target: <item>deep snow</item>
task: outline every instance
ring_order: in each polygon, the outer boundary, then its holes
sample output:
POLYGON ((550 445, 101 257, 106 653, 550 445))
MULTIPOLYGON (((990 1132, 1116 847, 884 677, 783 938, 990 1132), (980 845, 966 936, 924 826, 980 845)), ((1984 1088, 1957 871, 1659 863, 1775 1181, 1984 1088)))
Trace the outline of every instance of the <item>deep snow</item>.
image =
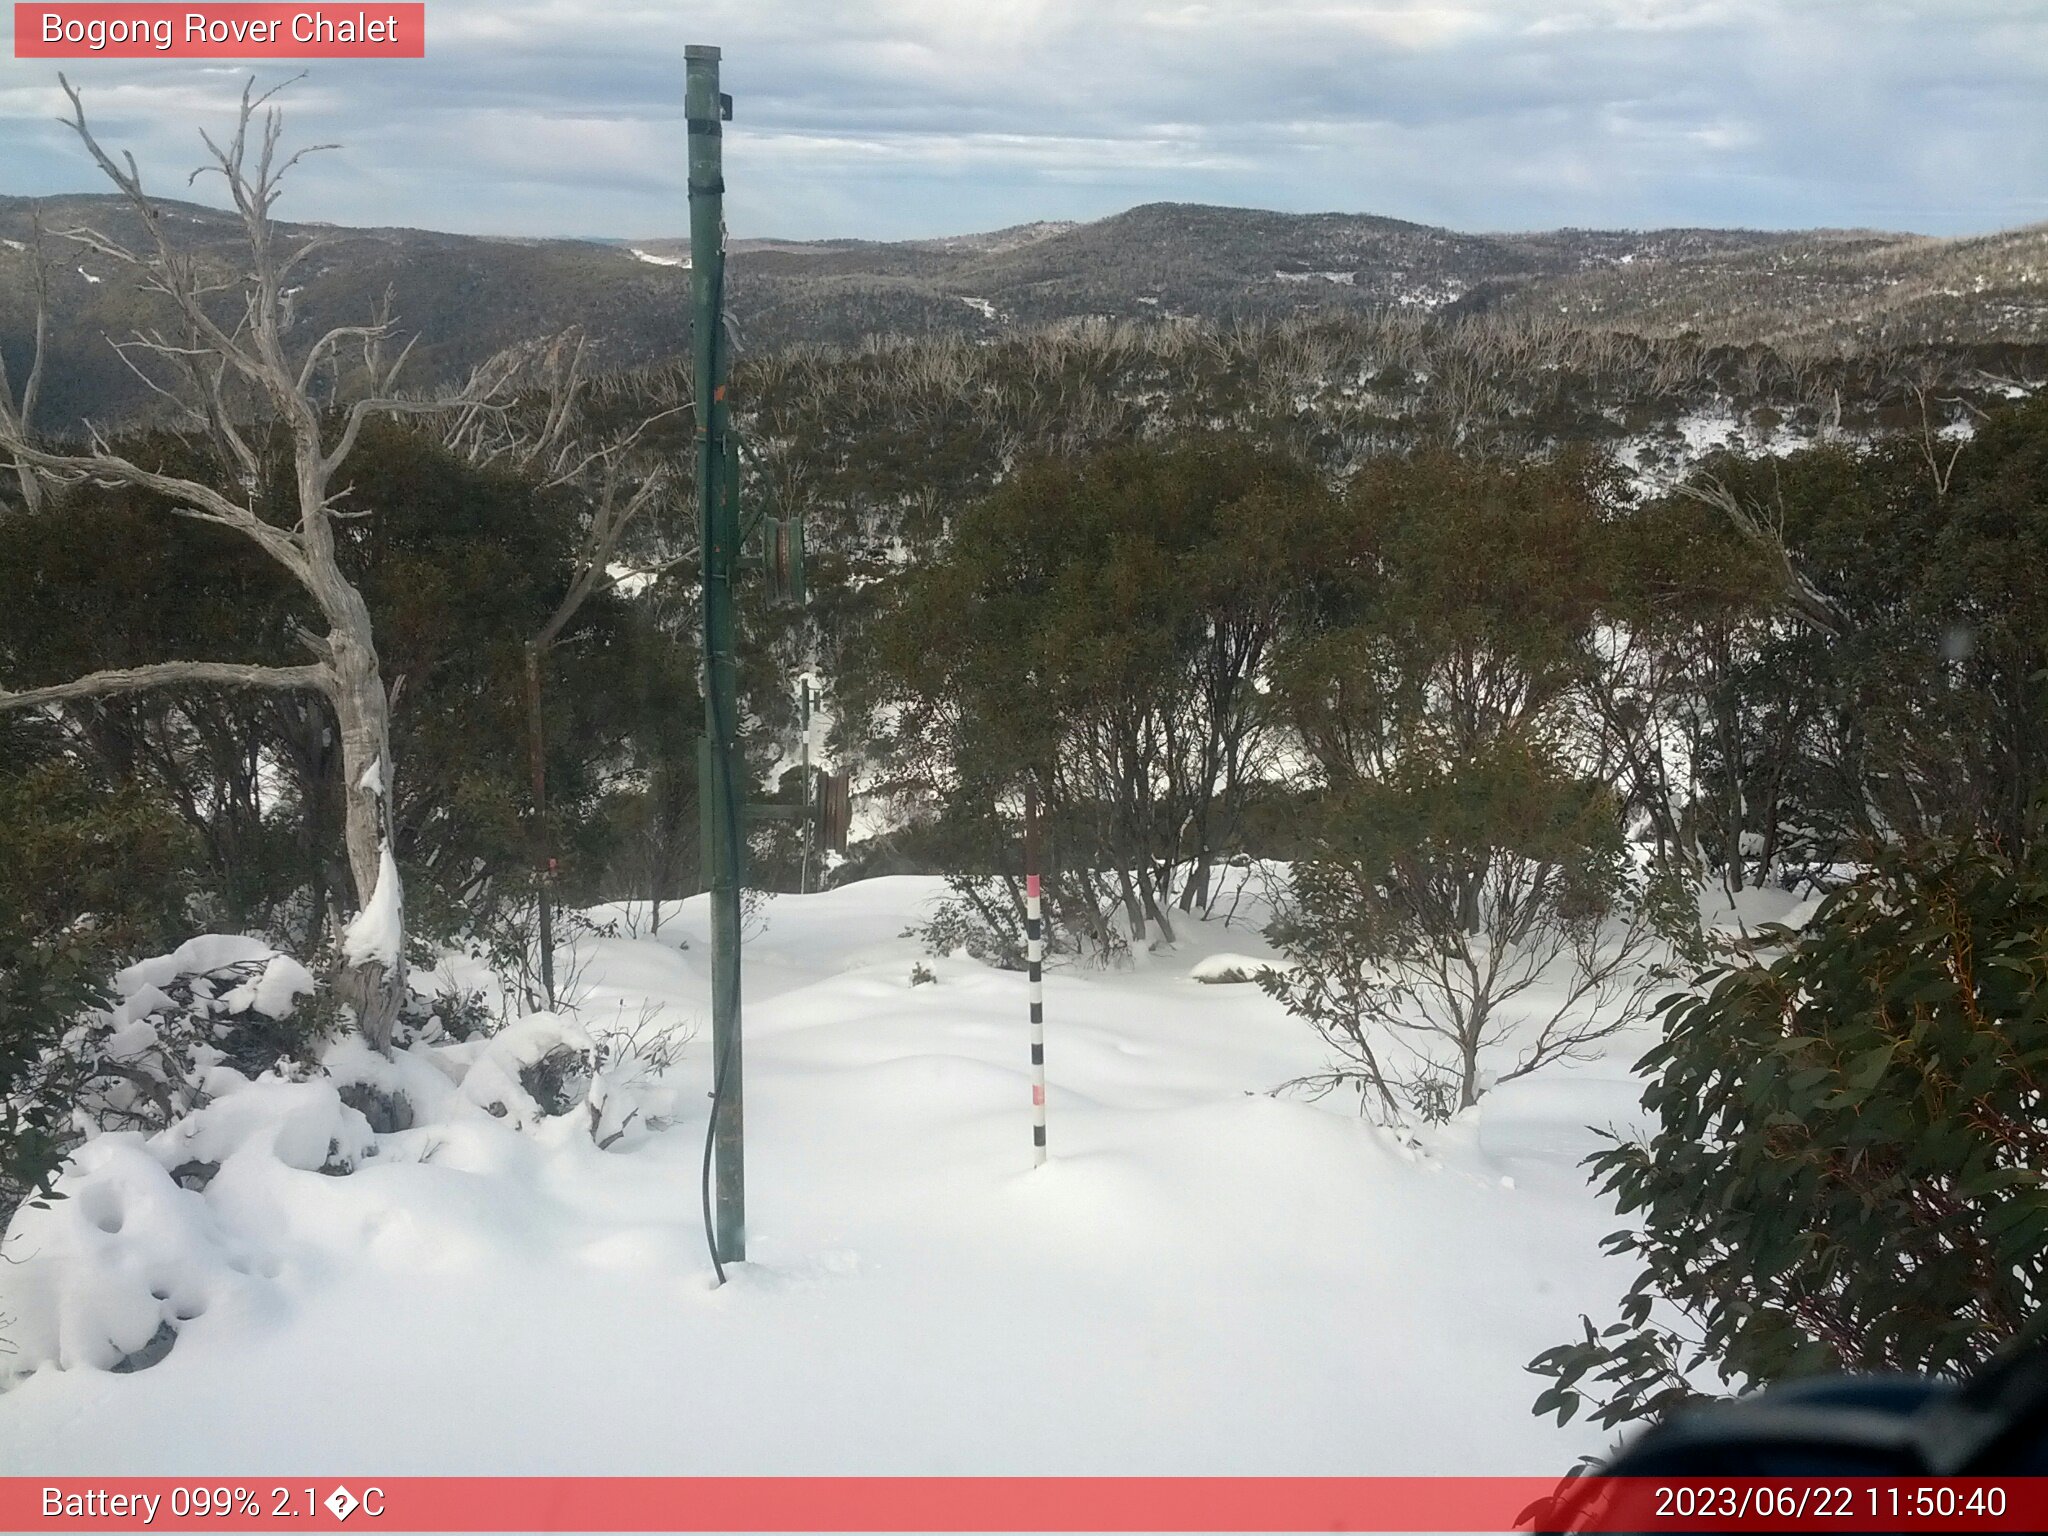
MULTIPOLYGON (((312 1171, 303 1149, 249 1145, 231 1095, 207 1132, 230 1156, 205 1193, 121 1182, 17 1238, 68 1249, 72 1285, 126 1283, 182 1329, 167 1359, 134 1375, 48 1365, 0 1396, 0 1472, 16 1474, 585 1473, 1333 1474, 1554 1473, 1605 1442, 1599 1431, 1532 1418, 1528 1358, 1574 1335, 1581 1311, 1606 1321, 1631 1274, 1596 1247, 1616 1219, 1577 1169, 1598 1124, 1636 1124, 1635 1035, 1593 1065, 1556 1067, 1503 1087, 1415 1154, 1357 1118, 1352 1101, 1273 1098, 1268 1090, 1325 1064, 1323 1044, 1253 986, 1196 982, 1206 954, 1253 960, 1271 953, 1245 924, 1191 923, 1179 949, 1122 972, 1055 968, 1045 984, 1051 1162, 1033 1172, 1024 977, 961 959, 929 960, 904 933, 940 886, 896 877, 773 902, 747 950, 746 1072, 750 1260, 713 1290, 697 1200, 709 1057, 706 1026, 670 1074, 676 1125, 600 1152, 585 1117, 495 1119, 454 1089, 439 1095, 432 1125, 388 1135, 345 1177, 312 1171), (938 982, 909 984, 921 958, 938 982)), ((635 920, 643 936, 585 940, 575 966, 581 1024, 698 1021, 708 995, 705 908, 698 899, 646 938, 644 910, 599 910, 635 920)), ((85 1165, 147 1157, 139 1137, 105 1136, 86 1149, 85 1165)), ((0 1311, 18 1311, 28 1266, 0 1272, 0 1311)), ((446 1083, 415 1059, 392 1070, 446 1083)))

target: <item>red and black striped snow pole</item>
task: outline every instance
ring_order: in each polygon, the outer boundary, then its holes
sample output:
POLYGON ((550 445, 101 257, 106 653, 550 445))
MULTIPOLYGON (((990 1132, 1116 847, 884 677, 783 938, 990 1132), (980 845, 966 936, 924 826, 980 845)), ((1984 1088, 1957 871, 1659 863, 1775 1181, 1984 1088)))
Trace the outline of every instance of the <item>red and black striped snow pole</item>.
POLYGON ((1042 1165, 1047 1159, 1046 1100, 1044 1052, 1042 970, 1044 947, 1035 784, 1027 783, 1025 796, 1024 855, 1026 882, 1026 921, 1029 986, 1030 1048, 1033 1077, 1032 1089, 1034 1165, 1042 1165))

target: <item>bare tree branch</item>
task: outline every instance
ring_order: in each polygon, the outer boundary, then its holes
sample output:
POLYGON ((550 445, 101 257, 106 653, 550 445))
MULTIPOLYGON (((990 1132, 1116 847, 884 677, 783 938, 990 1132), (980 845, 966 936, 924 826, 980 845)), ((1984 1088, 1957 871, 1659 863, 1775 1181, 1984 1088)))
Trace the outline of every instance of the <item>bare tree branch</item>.
MULTIPOLYGON (((33 431, 33 418, 40 391, 48 349, 49 298, 49 262, 43 240, 40 213, 32 214, 31 280, 35 306, 34 339, 30 367, 18 402, 14 399, 4 360, 0 358, 0 447, 9 439, 29 440, 33 431)), ((17 455, 14 465, 21 488, 23 505, 32 512, 42 505, 42 484, 33 467, 17 455)))
POLYGON ((214 685, 277 690, 309 690, 326 692, 334 685, 332 670, 318 663, 287 668, 222 662, 175 661, 134 668, 100 671, 65 683, 17 691, 0 690, 0 713, 82 698, 111 696, 159 688, 192 685, 214 685))
POLYGON ((1711 476, 1681 483, 1674 488, 1679 494, 1722 513, 1736 533, 1767 559, 1780 599, 1795 617, 1824 634, 1838 638, 1848 626, 1833 602, 1799 571, 1784 540, 1782 526, 1752 505, 1745 505, 1727 485, 1711 476))
POLYGON ((0 444, 22 461, 59 476, 105 484, 123 484, 151 490, 179 504, 181 514, 237 529, 253 539, 302 583, 309 575, 306 551, 297 533, 265 522, 248 509, 201 482, 150 470, 104 448, 88 454, 52 454, 10 439, 0 427, 0 444))

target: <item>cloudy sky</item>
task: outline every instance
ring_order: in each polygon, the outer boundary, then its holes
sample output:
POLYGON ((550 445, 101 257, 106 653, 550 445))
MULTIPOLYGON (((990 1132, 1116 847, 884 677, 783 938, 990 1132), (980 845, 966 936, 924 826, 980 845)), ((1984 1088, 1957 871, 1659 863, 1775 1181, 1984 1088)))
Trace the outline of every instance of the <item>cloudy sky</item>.
MULTIPOLYGON (((1966 234, 2048 219, 2048 2, 2024 0, 1121 0, 428 0, 425 61, 317 63, 288 96, 291 136, 346 145, 307 164, 280 211, 289 216, 503 234, 645 236, 683 232, 682 45, 718 43, 738 112, 727 138, 728 222, 739 235, 908 237, 1104 215, 1144 201, 1185 200, 1306 211, 1369 211, 1472 230, 1647 225, 1856 226, 1966 234)), ((132 148, 155 185, 172 191, 197 160, 197 129, 228 112, 243 72, 193 63, 86 61, 67 66, 106 140, 132 148)), ((89 168, 53 117, 62 104, 49 62, 0 59, 0 192, 33 194, 90 187, 89 168)))

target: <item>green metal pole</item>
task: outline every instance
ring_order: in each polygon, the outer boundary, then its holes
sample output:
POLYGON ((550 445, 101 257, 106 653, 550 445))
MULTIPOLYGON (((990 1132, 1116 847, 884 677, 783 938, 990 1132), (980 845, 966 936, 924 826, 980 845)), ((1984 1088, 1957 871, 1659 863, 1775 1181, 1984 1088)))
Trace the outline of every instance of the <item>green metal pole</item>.
POLYGON ((725 397, 728 368, 722 313, 724 246, 721 121, 727 109, 719 89, 719 48, 692 44, 685 53, 699 520, 702 560, 705 749, 700 758, 700 798, 704 807, 703 868, 711 904, 713 1001, 715 1223, 717 1252, 726 1263, 745 1259, 740 929, 741 809, 735 771, 738 702, 733 583, 739 544, 736 477, 728 453, 729 407, 725 397))

